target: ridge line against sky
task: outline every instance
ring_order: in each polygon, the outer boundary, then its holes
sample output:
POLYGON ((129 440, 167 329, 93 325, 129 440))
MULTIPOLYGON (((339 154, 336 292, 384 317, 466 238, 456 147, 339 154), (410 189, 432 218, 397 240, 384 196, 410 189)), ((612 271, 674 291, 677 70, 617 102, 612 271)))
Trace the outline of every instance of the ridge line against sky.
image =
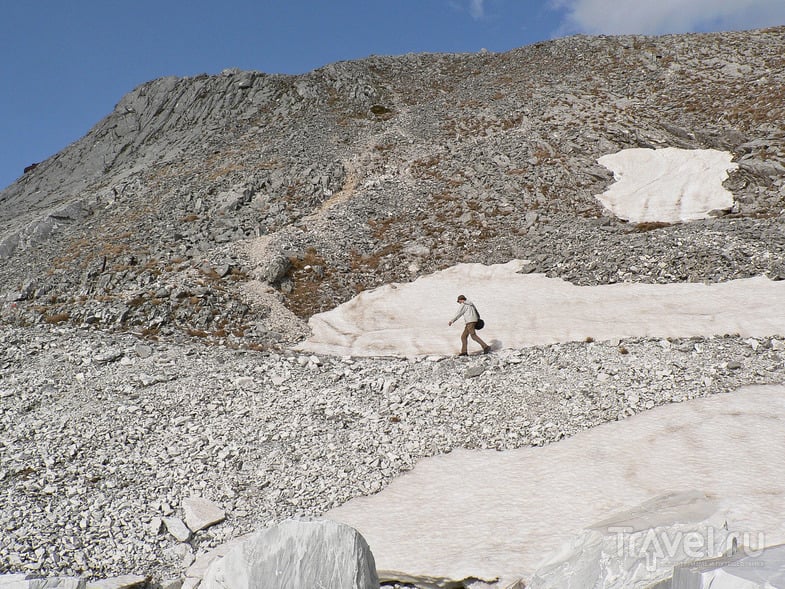
POLYGON ((0 190, 19 178, 27 165, 45 160, 83 136, 111 111, 124 95, 142 83, 164 76, 190 76, 202 73, 215 74, 232 67, 269 73, 304 73, 336 61, 359 59, 372 55, 397 55, 415 52, 474 52, 484 49, 499 52, 571 34, 656 34, 740 30, 785 25, 785 0, 659 0, 650 3, 639 0, 399 0, 393 3, 370 0, 344 0, 328 3, 311 0, 223 0, 139 0, 124 3, 102 0, 15 2, 7 0, 0 9, 0 190))

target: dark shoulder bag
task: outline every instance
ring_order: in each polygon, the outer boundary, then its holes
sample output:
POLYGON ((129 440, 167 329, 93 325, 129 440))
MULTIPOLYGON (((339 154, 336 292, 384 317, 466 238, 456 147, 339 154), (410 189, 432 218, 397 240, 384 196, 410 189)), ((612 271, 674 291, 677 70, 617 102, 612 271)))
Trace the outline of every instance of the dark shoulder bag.
POLYGON ((474 305, 472 305, 474 309, 477 314, 478 319, 475 325, 475 330, 481 330, 485 325, 485 324, 484 320, 480 317, 480 313, 474 305))

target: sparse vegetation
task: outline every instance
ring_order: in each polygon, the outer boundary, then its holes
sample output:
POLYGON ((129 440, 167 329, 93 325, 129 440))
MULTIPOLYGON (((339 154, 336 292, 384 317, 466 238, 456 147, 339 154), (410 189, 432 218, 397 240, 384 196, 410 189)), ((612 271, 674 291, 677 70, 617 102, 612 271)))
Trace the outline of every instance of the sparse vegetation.
MULTIPOLYGON (((625 280, 668 282, 683 276, 714 281, 728 278, 729 266, 721 265, 708 276, 685 261, 708 253, 729 235, 723 229, 709 245, 683 239, 682 258, 629 270, 622 261, 606 271, 586 250, 607 250, 607 237, 623 237, 636 253, 667 242, 682 230, 676 224, 595 222, 608 214, 595 198, 613 180, 597 169, 596 158, 609 151, 644 145, 739 146, 736 156, 764 168, 782 165, 785 149, 773 130, 781 119, 785 84, 779 73, 785 64, 776 32, 683 38, 571 38, 526 47, 508 53, 467 56, 428 55, 360 61, 302 77, 302 81, 271 76, 260 86, 253 106, 240 102, 212 114, 206 106, 212 96, 210 76, 200 79, 192 99, 203 119, 186 123, 210 129, 189 145, 165 107, 151 119, 146 156, 168 153, 175 137, 183 157, 160 160, 118 180, 110 168, 79 193, 86 204, 93 196, 97 204, 82 222, 64 222, 27 272, 38 280, 29 293, 59 293, 45 313, 70 312, 71 322, 82 322, 89 312, 137 328, 155 319, 180 330, 185 324, 218 338, 231 339, 245 311, 237 304, 228 323, 216 328, 212 311, 236 301, 238 286, 258 277, 255 267, 232 259, 211 263, 244 242, 263 236, 282 248, 294 264, 275 286, 283 302, 301 318, 334 307, 360 291, 394 280, 406 280, 462 261, 505 262, 511 257, 542 259, 536 266, 580 284, 625 280), (240 190, 244 196, 227 208, 219 194, 240 190), (189 287, 164 296, 188 276, 189 287), (568 245, 569 234, 580 235, 581 245, 568 245)), ((773 181, 752 167, 728 180, 743 206, 722 220, 743 222, 775 219, 784 205, 773 181)), ((748 272, 773 274, 779 255, 744 237, 754 263, 748 272)), ((0 275, 9 284, 28 281, 9 268, 0 275)), ((129 151, 122 161, 136 161, 129 151)))
POLYGON ((391 109, 382 105, 373 105, 370 109, 371 113, 381 120, 388 120, 394 115, 394 111, 391 109))
POLYGON ((70 314, 66 312, 57 313, 52 315, 44 315, 43 319, 45 323, 52 324, 57 324, 67 322, 70 318, 70 314))
POLYGON ((634 231, 639 232, 647 232, 656 230, 671 226, 671 223, 661 222, 644 222, 640 223, 636 223, 634 226, 634 231))

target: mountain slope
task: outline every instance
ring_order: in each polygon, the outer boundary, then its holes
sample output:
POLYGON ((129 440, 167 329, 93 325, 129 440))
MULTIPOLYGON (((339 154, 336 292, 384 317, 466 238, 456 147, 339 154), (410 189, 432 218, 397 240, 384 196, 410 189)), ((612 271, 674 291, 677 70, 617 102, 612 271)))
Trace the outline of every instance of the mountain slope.
POLYGON ((518 258, 531 260, 530 268, 579 283, 713 281, 760 274, 784 276, 782 222, 785 163, 785 28, 758 31, 658 37, 569 37, 500 54, 410 55, 336 63, 299 77, 228 71, 216 76, 156 80, 138 87, 81 139, 0 192, 0 279, 7 302, 2 318, 14 322, 71 322, 158 336, 190 334, 249 346, 301 338, 306 317, 347 300, 359 291, 392 281, 406 281, 461 261, 496 263, 518 258), (726 183, 738 203, 725 217, 687 225, 639 227, 608 218, 595 197, 613 181, 610 172, 596 163, 598 157, 627 147, 668 147, 729 149, 741 166, 726 183), (279 301, 294 313, 288 323, 270 328, 279 301))
POLYGON ((720 281, 763 274, 785 278, 784 182, 785 27, 763 31, 659 37, 573 37, 495 54, 376 57, 331 65, 298 77, 231 71, 215 76, 150 81, 128 95, 82 139, 33 169, 0 193, 0 485, 7 509, 0 509, 0 571, 101 578, 133 572, 180 579, 195 557, 250 530, 291 516, 318 515, 359 495, 374 493, 423 458, 462 448, 510 448, 545 445, 594 426, 667 404, 783 379, 782 333, 765 338, 720 337, 579 342, 511 349, 472 358, 349 358, 229 349, 283 347, 307 334, 306 319, 376 285, 412 279, 459 262, 529 261, 525 269, 579 283, 720 281), (639 226, 614 219, 594 199, 614 180, 596 158, 631 146, 729 149, 739 167, 725 183, 737 204, 715 218, 684 224, 639 226), (182 500, 195 494, 212 498, 228 511, 227 521, 181 542, 162 530, 163 518, 179 516, 182 500))

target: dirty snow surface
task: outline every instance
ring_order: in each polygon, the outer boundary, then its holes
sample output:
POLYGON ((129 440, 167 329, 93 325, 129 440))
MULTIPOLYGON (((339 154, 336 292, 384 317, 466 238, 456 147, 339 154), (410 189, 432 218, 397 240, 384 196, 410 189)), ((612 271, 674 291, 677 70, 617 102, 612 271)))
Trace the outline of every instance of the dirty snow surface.
POLYGON ((710 149, 700 150, 685 150, 672 147, 658 150, 643 148, 628 149, 601 157, 598 162, 613 172, 616 182, 604 193, 597 197, 608 210, 617 217, 634 223, 653 222, 664 222, 671 223, 696 220, 709 217, 711 212, 731 209, 733 202, 733 194, 722 186, 722 182, 728 178, 728 172, 736 168, 737 164, 731 162, 732 153, 710 149))
MULTIPOLYGON (((713 285, 697 284, 617 284, 582 288, 558 279, 519 273, 523 262, 515 260, 500 265, 462 264, 406 284, 390 284, 364 293, 328 312, 316 315, 308 322, 313 334, 298 349, 325 354, 368 356, 450 354, 457 352, 460 324, 448 330, 447 323, 454 313, 457 294, 463 294, 476 304, 488 327, 480 335, 496 349, 510 348, 586 339, 605 340, 632 336, 683 337, 732 333, 753 336, 783 333, 785 314, 779 306, 785 287, 761 277, 713 285)), ((733 206, 732 194, 721 185, 735 166, 730 153, 716 150, 630 149, 600 157, 599 162, 613 171, 617 182, 599 198, 615 215, 636 222, 678 222, 706 218, 712 210, 727 210, 733 206)))
POLYGON ((567 543, 580 532, 621 509, 630 509, 663 493, 697 491, 720 501, 719 514, 731 530, 755 547, 785 542, 785 470, 781 469, 785 437, 785 386, 751 386, 736 392, 659 407, 622 421, 607 423, 545 447, 531 447, 502 452, 461 450, 424 460, 375 496, 358 498, 328 513, 327 517, 356 527, 369 543, 379 570, 402 570, 430 576, 460 579, 471 576, 490 579, 529 577, 548 553, 567 543))
MULTIPOLYGON (((585 287, 537 274, 519 274, 523 262, 514 261, 500 265, 462 264, 406 284, 391 284, 366 292, 328 312, 316 315, 309 322, 313 335, 298 347, 303 351, 336 355, 373 356, 408 356, 458 353, 463 320, 447 327, 458 308, 456 296, 463 293, 476 305, 486 323, 479 335, 495 349, 512 348, 591 339, 599 341, 631 337, 684 337, 732 334, 755 337, 785 333, 785 282, 759 277, 709 285, 700 283, 659 285, 630 283, 585 287)), ((479 351, 479 346, 470 341, 470 351, 479 351)))

